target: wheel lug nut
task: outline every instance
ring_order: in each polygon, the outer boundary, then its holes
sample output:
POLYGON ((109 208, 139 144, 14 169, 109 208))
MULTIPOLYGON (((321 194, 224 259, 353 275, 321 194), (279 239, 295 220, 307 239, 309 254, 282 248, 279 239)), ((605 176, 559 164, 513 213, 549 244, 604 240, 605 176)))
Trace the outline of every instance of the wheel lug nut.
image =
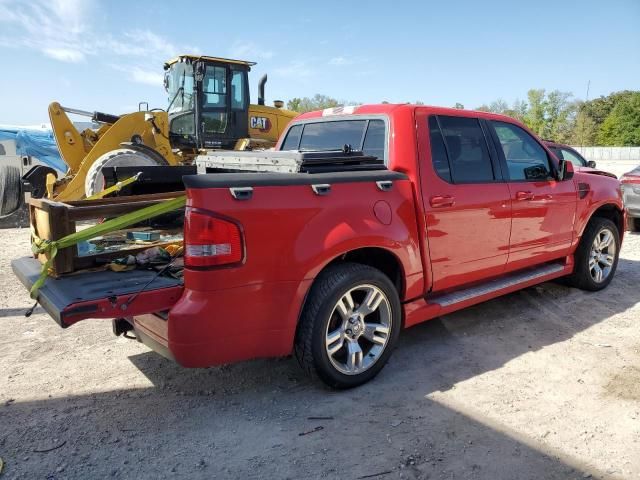
POLYGON ((347 329, 346 332, 349 336, 350 335, 352 334, 352 331, 349 329, 347 329))

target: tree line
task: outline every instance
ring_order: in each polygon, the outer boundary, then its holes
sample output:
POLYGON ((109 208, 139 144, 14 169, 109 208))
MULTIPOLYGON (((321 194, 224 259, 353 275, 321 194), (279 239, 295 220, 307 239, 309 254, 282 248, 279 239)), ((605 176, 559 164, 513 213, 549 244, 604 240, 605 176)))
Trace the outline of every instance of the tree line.
MULTIPOLYGON (((574 99, 572 93, 556 90, 532 89, 527 92, 527 101, 518 99, 510 104, 501 99, 476 107, 475 110, 502 114, 518 119, 542 138, 575 145, 606 146, 640 146, 640 91, 627 90, 613 93, 586 101, 574 99)), ((312 97, 294 98, 287 103, 287 108, 291 110, 301 112, 334 107, 347 104, 356 105, 360 102, 346 102, 324 95, 317 94, 312 97)), ((465 109, 464 105, 456 103, 453 108, 465 109)), ((414 104, 424 104, 417 100, 414 104)))

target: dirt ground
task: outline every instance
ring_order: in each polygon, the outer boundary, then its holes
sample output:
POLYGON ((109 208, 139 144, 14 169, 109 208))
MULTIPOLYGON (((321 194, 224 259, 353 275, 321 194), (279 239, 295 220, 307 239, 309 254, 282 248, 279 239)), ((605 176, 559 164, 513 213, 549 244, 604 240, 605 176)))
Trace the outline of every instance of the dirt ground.
POLYGON ((31 302, 10 271, 10 259, 29 253, 27 230, 0 230, 0 456, 6 464, 0 478, 48 479, 121 478, 297 478, 348 479, 438 478, 527 479, 640 478, 640 235, 627 234, 616 278, 606 291, 590 294, 549 282, 406 330, 387 367, 373 382, 354 390, 334 393, 305 378, 293 359, 261 360, 223 367, 198 370, 181 369, 134 341, 112 336, 110 321, 86 321, 63 331, 39 309, 28 319, 22 315, 31 302))

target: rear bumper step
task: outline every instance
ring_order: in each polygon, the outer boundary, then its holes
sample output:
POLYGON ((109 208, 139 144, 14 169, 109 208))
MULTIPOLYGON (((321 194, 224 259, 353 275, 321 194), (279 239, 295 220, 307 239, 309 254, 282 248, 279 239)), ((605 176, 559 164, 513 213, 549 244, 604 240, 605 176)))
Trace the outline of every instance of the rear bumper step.
MULTIPOLYGON (((92 318, 101 318, 110 319, 137 315, 170 309, 180 298, 183 288, 181 280, 163 276, 156 276, 157 272, 150 270, 134 270, 123 272, 107 271, 86 272, 55 278, 48 278, 38 293, 38 302, 44 309, 61 327, 65 328, 81 320, 92 318)), ((40 275, 41 265, 37 259, 26 257, 11 261, 13 272, 23 285, 29 290, 40 275)))

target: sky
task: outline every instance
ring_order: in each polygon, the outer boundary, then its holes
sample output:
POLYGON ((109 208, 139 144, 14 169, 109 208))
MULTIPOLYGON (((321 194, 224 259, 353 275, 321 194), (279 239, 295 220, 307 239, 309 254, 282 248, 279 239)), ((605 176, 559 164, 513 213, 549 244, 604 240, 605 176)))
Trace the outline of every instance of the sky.
POLYGON ((328 0, 316 1, 234 2, 138 0, 0 0, 0 124, 35 124, 47 121, 47 105, 54 100, 68 107, 117 114, 138 110, 138 102, 147 101, 151 107, 167 107, 167 97, 162 86, 163 62, 182 52, 243 59, 258 62, 250 74, 251 96, 255 103, 258 79, 265 72, 270 76, 265 90, 268 103, 319 93, 347 101, 364 103, 420 101, 431 105, 452 106, 458 102, 471 109, 498 99, 525 99, 529 88, 566 91, 583 100, 590 80, 589 99, 624 89, 640 89, 640 0, 512 0, 384 1, 328 0))

